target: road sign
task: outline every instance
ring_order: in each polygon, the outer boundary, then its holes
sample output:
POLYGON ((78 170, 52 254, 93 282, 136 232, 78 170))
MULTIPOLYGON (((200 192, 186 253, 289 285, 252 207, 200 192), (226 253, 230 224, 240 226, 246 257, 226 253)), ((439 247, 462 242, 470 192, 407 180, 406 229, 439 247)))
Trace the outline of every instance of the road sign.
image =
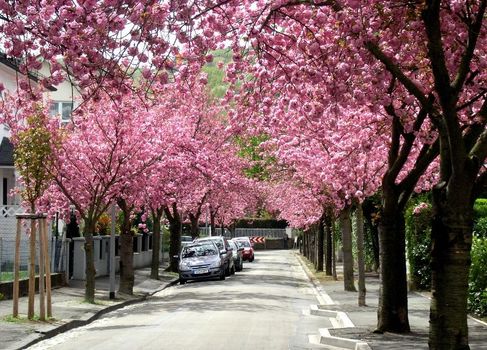
POLYGON ((251 242, 254 243, 260 243, 265 244, 265 237, 261 236, 251 236, 249 237, 251 242))

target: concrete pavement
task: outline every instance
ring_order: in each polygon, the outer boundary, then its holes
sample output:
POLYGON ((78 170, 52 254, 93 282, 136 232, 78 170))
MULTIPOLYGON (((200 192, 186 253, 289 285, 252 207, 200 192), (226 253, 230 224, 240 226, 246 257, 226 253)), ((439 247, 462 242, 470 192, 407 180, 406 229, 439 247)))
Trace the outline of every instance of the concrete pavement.
MULTIPOLYGON (((162 271, 167 265, 161 265, 159 281, 150 279, 150 267, 135 270, 134 296, 117 295, 115 300, 109 300, 109 277, 101 277, 96 279, 96 304, 91 304, 84 302, 84 281, 71 280, 69 286, 56 289, 52 291, 52 301, 53 319, 47 322, 33 321, 27 321, 27 297, 20 298, 19 307, 20 320, 12 320, 12 300, 0 301, 0 349, 21 349, 47 338, 66 331, 89 323, 106 313, 144 300, 149 296, 177 282, 178 280, 177 274, 162 271)), ((37 294, 35 307, 37 315, 39 302, 37 294)), ((117 274, 117 287, 119 276, 117 274)))
MULTIPOLYGON (((319 296, 320 304, 312 308, 311 313, 318 316, 329 317, 334 326, 330 328, 324 328, 317 330, 317 334, 309 337, 311 342, 351 349, 393 350, 406 349, 413 349, 417 350, 428 349, 429 313, 430 302, 428 293, 409 292, 408 296, 409 320, 412 333, 403 335, 391 333, 377 334, 373 333, 376 327, 379 286, 379 279, 377 274, 367 274, 366 279, 366 287, 367 291, 366 302, 367 306, 361 308, 357 304, 358 293, 344 291, 343 280, 320 282, 306 264, 302 256, 296 253, 306 273, 312 281, 319 296)), ((470 349, 475 350, 487 350, 487 323, 468 317, 470 349)), ((338 271, 342 266, 337 266, 338 271)))

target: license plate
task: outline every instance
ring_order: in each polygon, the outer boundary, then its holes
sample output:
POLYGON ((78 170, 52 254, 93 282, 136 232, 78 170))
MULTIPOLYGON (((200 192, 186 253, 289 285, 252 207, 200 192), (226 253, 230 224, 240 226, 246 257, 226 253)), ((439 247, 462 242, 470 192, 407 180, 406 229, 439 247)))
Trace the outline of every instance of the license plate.
POLYGON ((209 272, 209 270, 207 269, 197 269, 196 271, 195 269, 193 273, 196 274, 204 274, 209 272))

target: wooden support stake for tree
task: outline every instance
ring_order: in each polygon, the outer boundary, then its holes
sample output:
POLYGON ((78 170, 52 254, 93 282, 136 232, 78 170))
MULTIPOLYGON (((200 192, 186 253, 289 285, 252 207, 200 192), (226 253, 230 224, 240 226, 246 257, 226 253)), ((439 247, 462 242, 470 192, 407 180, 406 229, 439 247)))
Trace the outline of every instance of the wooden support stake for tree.
POLYGON ((29 276, 28 299, 28 319, 33 319, 34 315, 35 291, 35 270, 36 248, 36 235, 35 220, 31 219, 30 245, 29 246, 30 253, 29 270, 29 276))
POLYGON ((37 221, 39 229, 39 283, 40 305, 40 310, 39 317, 41 321, 45 321, 46 317, 45 308, 45 285, 44 281, 45 277, 45 259, 44 244, 45 246, 44 239, 43 230, 42 219, 38 219, 37 221))
POLYGON ((50 259, 50 255, 48 251, 48 234, 47 221, 44 217, 41 221, 43 235, 44 247, 45 266, 46 280, 46 302, 47 318, 51 318, 52 316, 51 288, 51 278, 50 259))
POLYGON ((15 246, 14 270, 13 298, 13 317, 18 317, 19 295, 19 281, 20 259, 20 250, 21 228, 21 219, 17 217, 17 226, 15 246))

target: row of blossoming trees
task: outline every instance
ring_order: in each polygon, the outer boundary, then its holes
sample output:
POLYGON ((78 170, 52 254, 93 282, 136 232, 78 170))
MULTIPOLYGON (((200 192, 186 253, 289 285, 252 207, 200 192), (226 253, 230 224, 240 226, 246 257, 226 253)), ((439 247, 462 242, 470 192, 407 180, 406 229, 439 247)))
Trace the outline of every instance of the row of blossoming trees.
MULTIPOLYGON (((252 132, 265 137, 264 149, 275 159, 274 189, 269 202, 296 226, 305 226, 339 212, 345 223, 350 205, 357 205, 380 187, 382 195, 380 235, 382 285, 379 305, 378 330, 408 332, 404 239, 404 208, 414 189, 434 189, 433 262, 430 347, 434 349, 468 349, 466 297, 472 226, 472 205, 485 183, 484 161, 487 154, 486 122, 485 57, 486 30, 484 20, 487 1, 447 0, 408 1, 304 0, 199 0, 188 3, 173 1, 163 3, 148 1, 56 1, 48 3, 27 1, 1 2, 2 43, 8 54, 24 59, 23 70, 36 69, 40 57, 51 62, 51 77, 40 81, 45 85, 58 84, 66 73, 77 81, 86 100, 96 98, 111 103, 100 91, 112 96, 115 92, 146 96, 154 82, 168 83, 168 72, 178 69, 176 57, 190 64, 206 60, 205 50, 232 45, 233 59, 227 70, 228 83, 234 85, 227 95, 230 113, 233 131, 240 132, 252 126, 252 132), (141 75, 149 82, 148 88, 134 89, 129 78, 141 75)), ((177 231, 183 206, 194 208, 192 223, 201 213, 201 204, 208 200, 232 198, 213 191, 193 191, 193 176, 175 169, 188 160, 175 150, 180 148, 192 155, 191 161, 204 183, 208 169, 208 160, 217 160, 220 156, 197 156, 198 142, 182 146, 176 136, 167 161, 174 166, 161 169, 166 181, 162 193, 172 200, 164 208, 172 230, 177 231), (186 203, 187 190, 200 199, 186 203)), ((121 191, 116 200, 121 207, 132 208, 130 178, 137 170, 120 165, 120 173, 129 178, 114 184, 121 191)), ((231 179, 221 179, 221 184, 238 187, 231 179)), ((156 153, 144 154, 147 161, 161 157, 156 153)), ((155 205, 150 209, 159 216, 161 206, 155 205)), ((215 147, 223 137, 216 135, 212 140, 215 147)), ((214 204, 213 213, 227 208, 214 204)), ((180 69, 184 81, 189 71, 180 69)), ((89 222, 94 209, 86 213, 89 222)), ((91 149, 92 155, 104 149, 91 149)), ((149 165, 142 161, 141 169, 149 165)))
MULTIPOLYGON (((237 152, 225 130, 221 108, 215 105, 207 94, 206 77, 202 74, 195 74, 190 77, 176 77, 168 84, 151 86, 150 98, 141 101, 137 94, 139 88, 132 87, 128 93, 114 97, 102 93, 95 99, 85 101, 73 114, 71 124, 61 127, 56 119, 49 118, 41 96, 26 96, 25 92, 6 96, 2 105, 3 121, 10 127, 14 146, 22 130, 36 128, 44 137, 43 147, 49 151, 42 167, 47 176, 19 179, 23 183, 35 181, 45 189, 30 210, 67 213, 73 204, 83 224, 86 259, 86 300, 94 301, 95 278, 93 236, 97 222, 111 204, 117 204, 123 215, 120 238, 120 258, 121 276, 119 292, 132 294, 134 282, 131 219, 134 213, 143 211, 151 215, 155 224, 154 247, 160 247, 160 223, 164 213, 168 221, 171 236, 170 255, 178 254, 180 247, 180 233, 183 217, 194 217, 192 230, 197 236, 200 216, 206 207, 223 209, 212 214, 225 225, 243 215, 255 200, 250 191, 251 181, 243 176, 243 162, 237 158, 237 152), (25 122, 36 116, 37 124, 25 122)), ((153 267, 151 275, 157 279, 159 264, 159 249, 153 249, 153 267)), ((170 266, 176 272, 177 266, 170 266)))

